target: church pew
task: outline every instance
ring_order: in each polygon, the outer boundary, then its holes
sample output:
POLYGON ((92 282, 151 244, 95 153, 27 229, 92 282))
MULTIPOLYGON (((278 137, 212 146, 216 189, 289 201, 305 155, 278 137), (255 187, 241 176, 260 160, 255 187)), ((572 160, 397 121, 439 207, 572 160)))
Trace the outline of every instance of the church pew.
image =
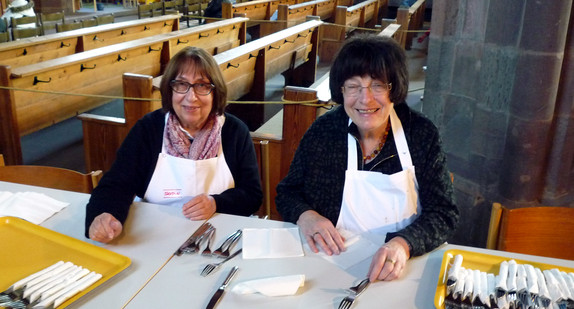
POLYGON ((399 7, 397 11, 397 23, 401 25, 401 27, 404 31, 398 34, 397 39, 399 43, 404 49, 409 50, 411 46, 414 33, 409 31, 419 30, 423 28, 426 0, 419 0, 409 7, 399 7))
POLYGON ((347 36, 348 32, 353 31, 351 27, 374 28, 378 21, 380 0, 368 0, 349 7, 343 6, 337 6, 335 13, 335 25, 326 25, 324 28, 323 35, 321 39, 320 60, 322 62, 331 62, 340 48, 343 44, 347 36))
POLYGON ((111 101, 109 98, 75 96, 56 93, 41 93, 33 91, 58 92, 95 95, 122 96, 122 74, 128 72, 158 76, 173 54, 188 45, 199 46, 215 54, 245 43, 246 18, 234 18, 213 23, 139 39, 83 52, 12 69, 8 66, 0 65, 0 85, 24 90, 0 89, 0 145, 0 149, 9 164, 22 164, 20 137, 77 115, 111 101))
POLYGON ((248 17, 251 21, 247 25, 251 30, 252 35, 255 39, 275 32, 285 28, 279 27, 271 22, 260 22, 263 21, 271 21, 272 17, 277 10, 279 5, 290 4, 295 4, 304 2, 306 0, 256 0, 240 3, 222 2, 222 18, 243 17, 248 17))
MULTIPOLYGON (((314 82, 316 69, 317 44, 320 21, 310 21, 245 44, 214 56, 216 61, 219 65, 228 86, 228 100, 249 99, 263 101, 265 93, 265 82, 274 75, 285 72, 289 72, 298 77, 286 83, 304 86, 309 86, 314 82)), ((84 146, 86 162, 86 168, 90 169, 97 166, 105 172, 109 169, 115 158, 115 153, 124 137, 135 122, 146 114, 160 107, 162 103, 152 100, 161 98, 159 87, 162 76, 154 78, 148 75, 134 74, 125 74, 123 80, 125 118, 107 119, 95 115, 83 114, 78 117, 82 120, 84 135, 84 146)), ((244 108, 248 104, 231 104, 227 109, 237 115, 238 108, 233 112, 234 107, 244 108)), ((247 108, 263 110, 263 105, 258 104, 247 108)), ((270 145, 271 150, 277 146, 270 145)))
POLYGON ((304 22, 309 15, 314 16, 319 16, 321 20, 328 22, 334 22, 334 14, 337 6, 341 4, 341 0, 315 0, 296 4, 282 4, 278 5, 278 15, 277 19, 278 23, 283 29, 304 22))
POLYGON ((167 15, 141 20, 136 20, 103 25, 91 27, 19 40, 0 44, 0 64, 12 66, 12 68, 31 64, 39 62, 98 48, 154 35, 179 30, 179 15, 167 15))

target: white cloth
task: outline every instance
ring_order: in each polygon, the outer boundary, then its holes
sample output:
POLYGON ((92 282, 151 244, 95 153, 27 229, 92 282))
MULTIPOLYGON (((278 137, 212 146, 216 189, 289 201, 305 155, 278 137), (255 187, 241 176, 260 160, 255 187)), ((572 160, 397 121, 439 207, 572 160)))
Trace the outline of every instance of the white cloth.
POLYGON ((393 108, 390 115, 391 126, 403 171, 390 175, 386 175, 379 172, 361 171, 357 170, 357 154, 355 138, 348 134, 348 165, 345 180, 342 205, 336 228, 359 232, 369 232, 383 235, 390 232, 395 232, 409 225, 420 215, 420 203, 418 197, 418 186, 405 135, 400 121, 393 108))
POLYGON ((14 193, 5 191, 0 193, 0 216, 11 216, 21 218, 35 224, 40 224, 53 215, 69 205, 69 203, 59 201, 41 193, 31 192, 20 192, 14 193))
POLYGON ((219 194, 228 189, 234 187, 234 180, 230 170, 225 160, 221 145, 217 157, 204 160, 193 160, 175 157, 167 154, 163 144, 162 151, 158 156, 157 164, 145 194, 144 201, 153 203, 180 207, 194 197, 202 193, 209 194, 219 194))
POLYGON ((294 295, 300 287, 304 286, 305 279, 305 275, 301 274, 302 275, 296 275, 273 277, 253 280, 241 282, 237 284, 232 288, 232 292, 239 294, 248 294, 259 293, 266 296, 285 296, 294 295))
MULTIPOLYGON (((327 255, 321 249, 317 254, 327 261, 336 265, 342 269, 348 269, 357 264, 362 262, 366 259, 372 257, 380 247, 367 238, 360 234, 341 229, 337 230, 345 240, 345 246, 346 250, 337 255, 327 255)), ((307 243, 305 249, 310 255, 312 251, 307 243)))
POLYGON ((245 259, 271 258, 299 257, 304 255, 303 249, 298 227, 292 228, 282 228, 260 229, 247 228, 243 229, 243 238, 242 243, 243 247, 242 256, 245 259))

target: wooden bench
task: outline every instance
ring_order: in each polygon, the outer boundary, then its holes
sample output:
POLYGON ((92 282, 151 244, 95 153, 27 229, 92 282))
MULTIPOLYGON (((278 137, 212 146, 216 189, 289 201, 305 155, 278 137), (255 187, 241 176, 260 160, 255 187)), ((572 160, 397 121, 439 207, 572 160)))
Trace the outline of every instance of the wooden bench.
POLYGON ((399 7, 397 11, 397 23, 401 25, 401 29, 405 30, 398 34, 397 40, 402 47, 407 50, 410 49, 414 35, 414 32, 406 32, 409 31, 413 31, 423 29, 426 0, 418 0, 411 6, 407 8, 405 7, 399 7))
MULTIPOLYGON (((293 72, 304 79, 293 82, 295 85, 308 86, 312 84, 314 80, 316 69, 317 44, 320 21, 311 21, 292 27, 261 39, 255 40, 215 56, 228 86, 228 100, 235 100, 245 98, 263 100, 265 92, 265 81, 277 74, 287 71, 293 72)), ((125 74, 123 80, 124 96, 128 99, 124 99, 125 119, 84 114, 79 116, 83 123, 84 143, 86 166, 90 170, 96 166, 100 167, 104 172, 108 170, 115 159, 115 154, 128 131, 137 121, 147 113, 161 107, 161 102, 152 100, 161 98, 159 87, 162 76, 154 78, 148 75, 125 74)), ((245 106, 243 103, 234 106, 245 106)))
POLYGON ((337 6, 335 13, 335 25, 326 25, 324 28, 323 35, 321 39, 320 60, 322 62, 331 62, 342 45, 343 45, 348 33, 353 30, 353 27, 370 28, 374 28, 378 21, 380 0, 368 0, 349 7, 343 6, 337 6))
POLYGON ((274 23, 263 23, 260 21, 271 21, 271 17, 273 16, 279 5, 290 4, 294 4, 304 2, 304 0, 257 0, 239 3, 222 2, 222 18, 242 17, 246 17, 251 20, 247 25, 250 30, 253 37, 258 38, 285 28, 276 26, 274 23))
POLYGON ((128 72, 159 76, 172 55, 188 45, 199 46, 214 54, 244 44, 247 18, 236 18, 229 20, 224 20, 214 23, 157 35, 87 51, 13 69, 0 65, 0 85, 29 91, 0 89, 0 149, 9 164, 21 164, 22 160, 20 137, 72 117, 106 103, 113 99, 92 96, 94 95, 122 96, 122 74, 128 72), (56 93, 39 93, 33 91, 59 92, 92 95, 88 97, 83 96, 63 95, 56 93))
POLYGON ((69 31, 4 43, 0 45, 0 64, 10 66, 13 68, 36 63, 106 46, 167 32, 175 31, 179 29, 179 15, 167 15, 160 17, 129 21, 103 25, 69 31))

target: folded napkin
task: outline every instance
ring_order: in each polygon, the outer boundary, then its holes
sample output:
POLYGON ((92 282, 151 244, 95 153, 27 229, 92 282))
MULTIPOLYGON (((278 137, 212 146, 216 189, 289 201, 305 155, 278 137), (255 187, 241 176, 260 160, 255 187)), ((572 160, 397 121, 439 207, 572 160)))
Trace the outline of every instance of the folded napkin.
MULTIPOLYGON (((338 229, 339 232, 345 240, 345 245, 346 251, 342 252, 338 255, 333 255, 329 256, 319 249, 320 250, 317 254, 325 259, 343 269, 347 269, 361 262, 365 259, 375 254, 379 247, 367 238, 363 237, 359 234, 343 229, 338 229)), ((306 249, 310 251, 308 244, 306 244, 306 249)))
POLYGON ((251 229, 249 228, 243 229, 243 248, 242 257, 245 259, 268 258, 299 257, 304 255, 298 227, 292 228, 251 229))
POLYGON ((304 286, 305 276, 303 275, 292 275, 288 276, 284 276, 265 278, 241 282, 237 284, 232 288, 232 292, 239 294, 248 294, 259 293, 266 296, 284 296, 293 295, 297 292, 298 288, 304 286))
POLYGON ((35 224, 39 224, 43 222, 54 214, 60 211, 70 204, 63 202, 54 199, 44 194, 35 192, 19 192, 15 193, 3 191, 5 192, 0 192, 0 216, 8 216, 19 217, 35 224))

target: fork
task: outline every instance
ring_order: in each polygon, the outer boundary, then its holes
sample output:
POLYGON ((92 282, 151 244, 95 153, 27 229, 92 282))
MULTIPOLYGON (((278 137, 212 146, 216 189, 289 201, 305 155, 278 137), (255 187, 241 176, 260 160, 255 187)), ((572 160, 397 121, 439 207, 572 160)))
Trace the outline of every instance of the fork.
POLYGON ((242 230, 238 230, 229 236, 227 238, 222 244, 220 247, 213 251, 213 255, 220 256, 223 252, 224 250, 228 249, 232 241, 242 233, 242 230))
POLYGON ((227 247, 221 254, 219 257, 224 258, 229 257, 230 253, 230 251, 235 245, 238 242, 242 235, 242 231, 240 230, 238 230, 238 232, 236 236, 232 239, 227 247))
POLYGON ((213 272, 220 267, 221 267, 221 265, 230 260, 242 252, 242 249, 240 249, 234 253, 220 262, 218 263, 212 263, 205 266, 201 273, 201 276, 205 277, 206 276, 213 272))
POLYGON ((359 284, 348 289, 351 293, 351 294, 345 297, 341 302, 338 308, 339 309, 346 309, 350 308, 353 303, 358 296, 369 286, 370 282, 368 278, 367 278, 363 280, 362 280, 359 284))
POLYGON ((206 248, 203 250, 202 255, 205 256, 211 256, 212 254, 210 247, 211 244, 213 240, 215 232, 215 229, 211 230, 208 236, 207 235, 208 240, 206 248))

